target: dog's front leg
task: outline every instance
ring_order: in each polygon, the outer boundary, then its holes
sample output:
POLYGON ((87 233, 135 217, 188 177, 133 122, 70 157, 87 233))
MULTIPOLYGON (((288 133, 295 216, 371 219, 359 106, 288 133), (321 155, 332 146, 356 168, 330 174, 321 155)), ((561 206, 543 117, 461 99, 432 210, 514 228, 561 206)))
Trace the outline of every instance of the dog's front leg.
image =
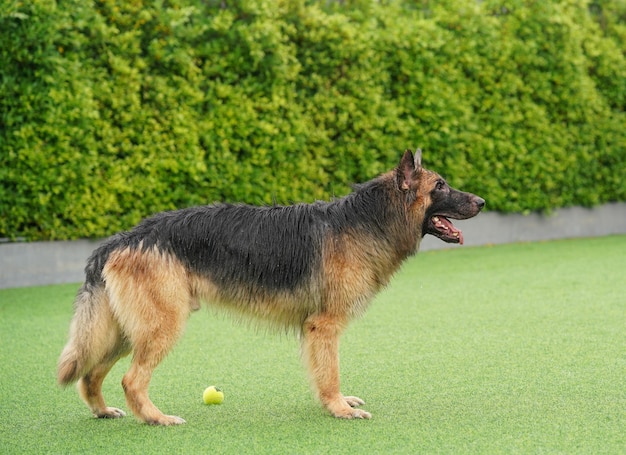
POLYGON ((309 317, 305 322, 303 328, 303 354, 311 379, 312 384, 322 404, 336 417, 349 419, 356 418, 371 418, 371 414, 363 410, 353 408, 365 403, 359 397, 344 397, 340 391, 339 364, 339 337, 345 324, 339 318, 326 314, 320 314, 309 317))

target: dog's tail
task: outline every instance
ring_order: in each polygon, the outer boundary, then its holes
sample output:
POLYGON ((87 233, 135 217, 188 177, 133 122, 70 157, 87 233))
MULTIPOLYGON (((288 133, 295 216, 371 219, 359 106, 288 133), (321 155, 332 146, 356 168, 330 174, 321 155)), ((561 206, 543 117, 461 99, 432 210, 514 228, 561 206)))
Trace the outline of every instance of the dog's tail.
POLYGON ((88 372, 102 359, 103 354, 99 337, 106 336, 103 332, 109 324, 107 320, 111 320, 111 314, 108 302, 108 297, 103 285, 96 285, 85 283, 79 291, 74 304, 74 314, 70 327, 69 339, 59 358, 57 374, 59 384, 64 386, 73 383, 88 372))

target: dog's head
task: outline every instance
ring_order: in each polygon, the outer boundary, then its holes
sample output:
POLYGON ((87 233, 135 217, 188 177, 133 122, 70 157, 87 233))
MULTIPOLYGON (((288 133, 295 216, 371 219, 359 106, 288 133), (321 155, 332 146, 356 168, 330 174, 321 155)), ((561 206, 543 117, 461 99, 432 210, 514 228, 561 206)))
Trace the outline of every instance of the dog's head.
POLYGON ((421 164, 421 150, 417 149, 415 156, 409 149, 405 152, 396 171, 397 184, 400 191, 404 192, 409 211, 415 213, 422 221, 422 235, 431 234, 446 242, 463 244, 463 236, 461 231, 453 226, 450 219, 460 220, 470 218, 477 215, 485 205, 485 200, 473 194, 457 190, 449 186, 445 180, 438 174, 423 168, 421 164))

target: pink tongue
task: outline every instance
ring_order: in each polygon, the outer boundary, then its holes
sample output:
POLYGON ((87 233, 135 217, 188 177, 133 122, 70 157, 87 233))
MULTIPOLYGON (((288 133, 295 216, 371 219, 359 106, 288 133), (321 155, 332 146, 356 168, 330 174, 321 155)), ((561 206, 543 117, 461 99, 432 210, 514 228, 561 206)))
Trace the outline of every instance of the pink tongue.
POLYGON ((437 220, 436 225, 448 227, 447 228, 451 237, 455 236, 451 234, 457 233, 458 234, 459 244, 463 245, 464 241, 462 231, 454 227, 450 221, 447 218, 443 217, 438 217, 438 222, 437 220))
POLYGON ((462 231, 456 228, 450 223, 448 223, 450 234, 454 234, 454 233, 458 234, 459 242, 459 243, 461 246, 464 242, 462 231))

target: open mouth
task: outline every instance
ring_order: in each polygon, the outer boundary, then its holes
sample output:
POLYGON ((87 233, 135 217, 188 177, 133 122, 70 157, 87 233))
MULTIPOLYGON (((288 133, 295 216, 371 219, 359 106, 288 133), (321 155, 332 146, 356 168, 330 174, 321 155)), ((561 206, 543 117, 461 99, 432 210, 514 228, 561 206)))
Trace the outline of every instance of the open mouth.
POLYGON ((427 233, 434 235, 448 243, 456 243, 463 244, 464 242, 462 233, 459 229, 455 228, 449 219, 441 215, 435 215, 430 218, 427 228, 427 233))

